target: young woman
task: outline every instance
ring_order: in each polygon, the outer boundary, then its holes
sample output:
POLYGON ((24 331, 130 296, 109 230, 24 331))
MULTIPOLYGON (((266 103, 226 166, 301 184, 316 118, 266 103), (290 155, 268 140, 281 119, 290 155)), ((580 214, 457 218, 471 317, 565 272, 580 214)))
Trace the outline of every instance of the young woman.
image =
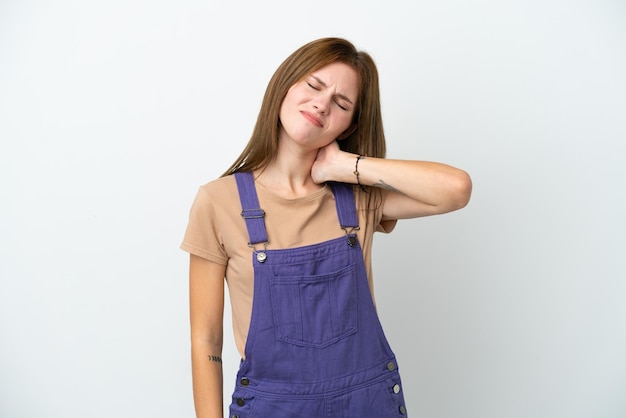
POLYGON ((199 418, 222 417, 223 382, 221 360, 223 333, 224 282, 229 285, 235 341, 242 358, 230 407, 231 418, 264 417, 393 417, 407 415, 396 359, 385 338, 376 313, 372 291, 371 246, 374 231, 390 232, 398 220, 444 213, 465 207, 471 195, 471 180, 466 172, 442 163, 386 159, 377 70, 372 58, 342 38, 323 38, 300 47, 280 65, 268 85, 252 137, 240 156, 221 177, 200 187, 191 210, 188 227, 181 248, 190 253, 190 308, 193 384, 196 413, 199 418))

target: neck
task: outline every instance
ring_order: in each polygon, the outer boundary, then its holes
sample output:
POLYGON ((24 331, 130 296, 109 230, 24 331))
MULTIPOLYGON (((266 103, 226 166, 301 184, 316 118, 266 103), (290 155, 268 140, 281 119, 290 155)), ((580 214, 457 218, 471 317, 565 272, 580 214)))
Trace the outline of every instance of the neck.
POLYGON ((281 150, 273 161, 269 163, 267 167, 261 171, 255 173, 256 180, 264 186, 272 190, 279 196, 292 199, 305 196, 320 189, 324 185, 319 185, 313 182, 311 175, 311 168, 318 152, 298 153, 294 153, 287 150, 281 150))

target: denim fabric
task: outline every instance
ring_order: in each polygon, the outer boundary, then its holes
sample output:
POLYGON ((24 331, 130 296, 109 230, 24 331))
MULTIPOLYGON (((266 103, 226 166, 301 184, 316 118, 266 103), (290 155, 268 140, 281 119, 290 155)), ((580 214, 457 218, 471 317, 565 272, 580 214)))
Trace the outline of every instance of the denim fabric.
MULTIPOLYGON (((270 417, 337 418, 386 418, 406 416, 402 387, 395 357, 382 330, 371 295, 360 245, 353 233, 346 236, 317 244, 289 249, 263 251, 264 258, 252 253, 254 272, 254 294, 251 322, 245 349, 246 359, 241 363, 230 408, 230 418, 270 417)), ((356 225, 356 209, 352 189, 349 185, 332 184, 340 225, 348 230, 356 225)), ((260 213, 252 176, 248 173, 236 173, 243 213, 260 213)), ((264 224, 260 224, 256 216, 245 219, 254 242, 267 241, 264 224)))

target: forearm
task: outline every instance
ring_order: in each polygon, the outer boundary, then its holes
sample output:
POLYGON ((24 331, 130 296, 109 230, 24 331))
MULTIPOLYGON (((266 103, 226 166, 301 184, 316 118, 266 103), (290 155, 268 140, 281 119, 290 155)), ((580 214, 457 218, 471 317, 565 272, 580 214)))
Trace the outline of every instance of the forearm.
POLYGON ((225 266, 210 262, 197 256, 190 255, 190 310, 192 373, 194 401, 197 418, 223 418, 223 383, 221 357, 223 341, 224 278, 225 272, 225 266))
POLYGON ((393 192, 386 209, 386 216, 398 218, 406 218, 443 213, 462 208, 468 203, 471 193, 472 186, 470 176, 464 171, 445 164, 434 162, 363 157, 357 161, 357 155, 345 152, 340 152, 335 154, 326 167, 328 175, 335 181, 378 187, 393 192))
POLYGON ((194 403, 197 418, 223 418, 223 379, 221 357, 221 346, 200 341, 192 341, 192 367, 193 387, 194 403))
MULTIPOLYGON (((379 187, 402 194, 408 197, 432 206, 446 206, 452 208, 459 208, 465 206, 469 197, 469 189, 470 183, 469 176, 464 171, 445 164, 425 161, 395 160, 364 157, 359 162, 359 179, 361 184, 379 187)), ((356 176, 353 171, 352 176, 355 183, 356 176)))

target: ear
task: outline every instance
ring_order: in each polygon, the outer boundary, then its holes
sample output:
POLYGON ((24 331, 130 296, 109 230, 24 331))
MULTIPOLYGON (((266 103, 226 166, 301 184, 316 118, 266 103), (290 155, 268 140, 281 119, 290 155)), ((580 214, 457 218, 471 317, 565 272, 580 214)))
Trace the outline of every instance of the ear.
POLYGON ((353 133, 354 133, 357 128, 357 123, 353 124, 349 127, 342 133, 337 137, 337 140, 342 140, 346 138, 352 134, 353 133))

